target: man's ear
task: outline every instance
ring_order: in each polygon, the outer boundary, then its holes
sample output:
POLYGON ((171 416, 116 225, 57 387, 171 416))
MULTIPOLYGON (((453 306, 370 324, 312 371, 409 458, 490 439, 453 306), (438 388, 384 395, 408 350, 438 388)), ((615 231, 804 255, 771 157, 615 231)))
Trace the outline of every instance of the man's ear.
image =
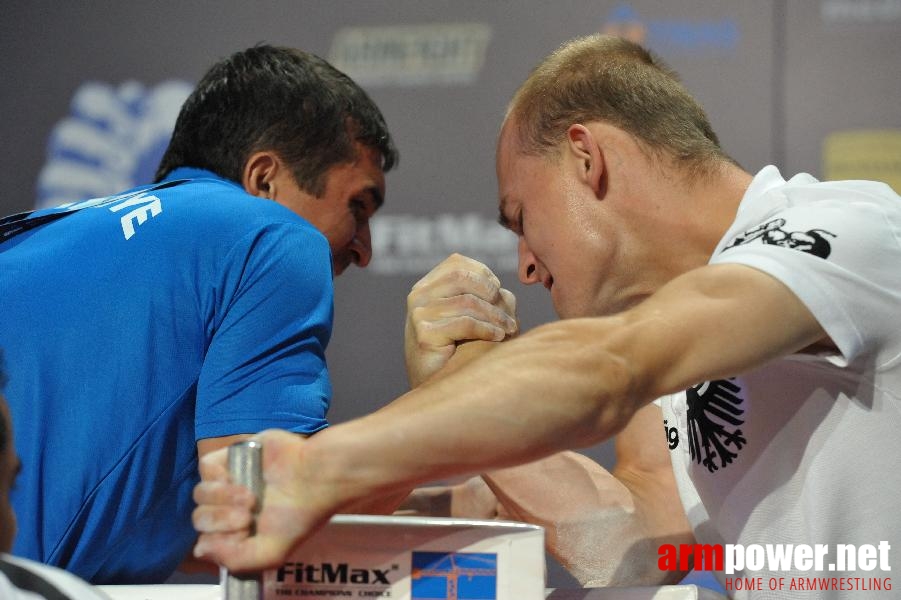
POLYGON ((282 163, 272 151, 259 151, 249 157, 244 166, 241 183, 246 192, 254 196, 270 199, 274 199, 275 193, 274 187, 276 175, 282 163))
POLYGON ((596 196, 602 197, 604 192, 606 171, 605 171, 604 154, 597 140, 591 130, 580 124, 572 124, 567 131, 567 148, 571 158, 575 161, 578 178, 593 189, 596 196))

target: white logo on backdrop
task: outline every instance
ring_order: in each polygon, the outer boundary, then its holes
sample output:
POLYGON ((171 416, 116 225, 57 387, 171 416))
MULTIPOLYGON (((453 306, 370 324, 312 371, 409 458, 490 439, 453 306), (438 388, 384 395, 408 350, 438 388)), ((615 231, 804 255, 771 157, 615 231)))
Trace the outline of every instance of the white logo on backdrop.
POLYGON ((821 17, 826 22, 834 23, 873 22, 891 21, 901 19, 901 0, 827 0, 821 3, 821 17))
POLYGON ((84 198, 106 196, 140 184, 150 183, 171 135, 179 110, 193 88, 193 84, 172 80, 148 89, 133 80, 115 87, 107 83, 85 82, 76 92, 71 104, 70 115, 58 123, 51 133, 47 151, 47 161, 38 178, 36 208, 49 207, 84 198))
POLYGON ((389 275, 417 275, 424 274, 452 253, 457 252, 481 261, 497 272, 515 272, 518 264, 516 235, 502 228, 495 220, 476 213, 460 213, 425 216, 405 215, 385 215, 374 217, 371 222, 373 253, 373 259, 367 270, 375 273, 389 275))
POLYGON ((401 25, 377 27, 350 27, 340 29, 334 37, 329 55, 329 61, 363 86, 383 86, 387 85, 416 86, 435 84, 467 84, 475 81, 483 66, 487 47, 492 36, 490 25, 479 23, 446 23, 419 25, 401 25))

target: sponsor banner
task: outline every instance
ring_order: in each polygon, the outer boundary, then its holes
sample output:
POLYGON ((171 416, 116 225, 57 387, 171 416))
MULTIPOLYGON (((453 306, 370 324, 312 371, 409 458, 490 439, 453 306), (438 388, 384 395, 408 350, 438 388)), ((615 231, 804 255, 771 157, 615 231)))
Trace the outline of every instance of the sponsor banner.
POLYGON ((881 181, 891 186, 897 193, 901 194, 901 129, 886 129, 884 130, 858 130, 834 132, 827 137, 823 144, 823 166, 824 178, 828 180, 857 180, 861 179, 881 181))
POLYGON ((492 27, 483 23, 438 23, 418 25, 399 25, 376 27, 348 27, 340 29, 334 37, 328 57, 330 62, 363 86, 413 86, 470 84, 476 80, 483 67, 487 48, 492 36, 492 27))
POLYGON ((193 89, 193 84, 171 79, 150 88, 136 81, 129 81, 117 86, 99 82, 85 82, 77 90, 71 102, 70 113, 52 129, 47 149, 47 160, 38 177, 36 208, 46 208, 77 200, 108 195, 142 184, 151 183, 158 164, 167 146, 178 114, 183 103, 193 89))
POLYGON ((545 597, 544 566, 544 535, 541 527, 511 522, 389 516, 385 517, 348 515, 338 515, 320 532, 293 552, 279 568, 264 572, 263 580, 263 600, 318 597, 385 598, 401 600, 541 600, 545 597))
POLYGON ((516 272, 518 263, 517 239, 514 234, 498 225, 496 220, 477 213, 468 212, 455 214, 446 213, 426 216, 406 215, 380 215, 373 218, 370 223, 373 251, 373 259, 366 271, 382 275, 420 275, 426 273, 452 253, 457 252, 483 262, 495 272, 516 272))

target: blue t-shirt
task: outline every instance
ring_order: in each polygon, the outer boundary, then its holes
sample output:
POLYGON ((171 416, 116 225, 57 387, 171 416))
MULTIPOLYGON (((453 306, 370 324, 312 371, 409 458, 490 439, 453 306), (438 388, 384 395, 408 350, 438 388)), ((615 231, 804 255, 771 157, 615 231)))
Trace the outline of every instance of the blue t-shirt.
POLYGON ((196 444, 199 439, 254 432, 274 426, 308 434, 324 428, 331 391, 324 354, 332 329, 333 295, 330 251, 327 241, 312 225, 276 202, 252 197, 234 183, 195 169, 178 169, 168 179, 190 179, 174 187, 84 202, 84 209, 0 243, 0 347, 4 351, 9 379, 6 390, 23 470, 11 498, 20 523, 13 554, 62 567, 95 583, 162 582, 188 553, 196 535, 190 523, 192 487, 198 482, 196 444))

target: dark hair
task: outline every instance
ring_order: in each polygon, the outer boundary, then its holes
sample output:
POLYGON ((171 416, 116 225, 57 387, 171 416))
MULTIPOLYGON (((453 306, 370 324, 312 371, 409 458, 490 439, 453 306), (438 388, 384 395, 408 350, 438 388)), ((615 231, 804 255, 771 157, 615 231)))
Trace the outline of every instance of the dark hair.
POLYGON ((545 59, 532 73, 516 93, 507 114, 515 116, 521 152, 539 156, 551 155, 563 139, 570 124, 595 120, 610 123, 633 135, 652 151, 664 150, 681 163, 704 172, 719 161, 734 162, 722 149, 703 109, 684 87, 676 74, 658 57, 640 45, 618 37, 596 34, 569 41, 545 59))
POLYGON ((206 73, 181 109, 170 142, 156 173, 155 181, 159 181, 175 168, 185 166, 207 169, 227 179, 240 182, 244 165, 253 152, 271 149, 290 165, 299 186, 314 196, 324 192, 324 174, 334 165, 353 161, 357 154, 354 144, 358 142, 380 152, 383 170, 388 171, 397 163, 398 155, 381 112, 365 91, 346 75, 318 56, 291 48, 257 45, 219 61, 206 73))

